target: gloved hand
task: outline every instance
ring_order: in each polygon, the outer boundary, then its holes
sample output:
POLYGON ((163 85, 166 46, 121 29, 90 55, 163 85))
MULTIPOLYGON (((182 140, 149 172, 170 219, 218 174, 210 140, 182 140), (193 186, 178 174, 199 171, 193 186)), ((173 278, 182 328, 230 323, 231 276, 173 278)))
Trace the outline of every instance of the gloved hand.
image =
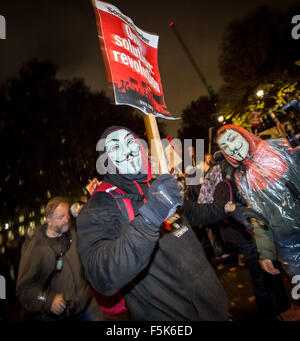
POLYGON ((268 226, 268 222, 266 218, 262 215, 251 208, 249 208, 240 204, 236 203, 235 206, 235 210, 234 210, 230 212, 226 212, 227 216, 228 216, 239 222, 243 225, 249 230, 252 231, 253 227, 248 219, 250 218, 254 218, 259 220, 263 222, 265 224, 264 225, 268 226))
POLYGON ((175 212, 177 207, 183 205, 183 198, 182 191, 177 181, 173 178, 171 174, 163 174, 158 177, 151 185, 148 192, 148 199, 146 203, 139 209, 139 212, 143 217, 146 221, 156 226, 160 226, 166 218, 172 216, 175 212))

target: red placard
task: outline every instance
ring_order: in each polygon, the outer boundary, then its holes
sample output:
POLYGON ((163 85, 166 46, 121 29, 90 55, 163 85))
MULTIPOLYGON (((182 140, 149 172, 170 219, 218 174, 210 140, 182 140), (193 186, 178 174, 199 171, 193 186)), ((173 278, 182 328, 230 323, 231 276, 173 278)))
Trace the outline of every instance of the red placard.
POLYGON ((129 105, 138 109, 147 114, 151 113, 157 116, 163 116, 169 114, 166 107, 161 82, 157 61, 157 56, 158 36, 146 32, 136 27, 132 20, 120 12, 119 9, 112 5, 101 1, 93 0, 100 42, 105 63, 108 79, 113 85, 116 104, 129 105))

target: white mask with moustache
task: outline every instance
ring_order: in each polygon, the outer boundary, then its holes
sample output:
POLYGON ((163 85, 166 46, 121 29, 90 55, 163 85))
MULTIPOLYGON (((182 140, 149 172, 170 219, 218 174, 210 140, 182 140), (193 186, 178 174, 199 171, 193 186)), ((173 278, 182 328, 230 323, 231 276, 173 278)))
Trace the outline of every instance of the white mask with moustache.
POLYGON ((140 147, 134 136, 128 131, 124 129, 120 129, 112 132, 107 135, 105 142, 105 147, 109 157, 112 162, 119 170, 120 174, 137 174, 141 171, 142 163, 142 159, 141 154, 140 147))
POLYGON ((243 135, 236 131, 232 129, 228 129, 218 138, 217 142, 220 148, 229 156, 234 159, 238 161, 243 161, 246 157, 248 155, 249 149, 249 144, 245 137, 243 135))

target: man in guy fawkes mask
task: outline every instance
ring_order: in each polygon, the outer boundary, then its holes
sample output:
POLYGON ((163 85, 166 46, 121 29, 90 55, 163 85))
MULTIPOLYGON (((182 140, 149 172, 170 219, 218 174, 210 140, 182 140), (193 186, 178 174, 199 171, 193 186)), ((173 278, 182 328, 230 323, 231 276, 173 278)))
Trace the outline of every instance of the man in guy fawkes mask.
MULTIPOLYGON (((105 147, 100 158, 106 157, 104 164, 110 172, 104 176, 103 183, 99 186, 80 212, 77 221, 79 240, 79 249, 87 279, 95 290, 103 295, 110 296, 121 291, 125 298, 126 305, 133 320, 228 320, 227 298, 214 270, 209 263, 202 247, 188 224, 212 223, 225 218, 224 205, 214 204, 200 205, 186 201, 182 209, 182 215, 175 214, 176 208, 183 205, 182 192, 176 180, 169 174, 160 175, 150 186, 151 169, 148 159, 139 141, 131 130, 121 127, 111 127, 104 132, 101 139, 105 147), (164 224, 164 220, 170 217, 169 224, 164 224)), ((257 216, 254 211, 245 208, 245 216, 257 216)))
POLYGON ((235 173, 235 181, 238 188, 253 209, 263 214, 267 219, 269 223, 268 229, 258 227, 254 229, 255 237, 263 268, 271 274, 278 274, 278 270, 273 265, 272 261, 277 259, 277 253, 286 271, 292 276, 300 273, 300 173, 300 147, 292 148, 286 139, 277 139, 265 141, 257 137, 240 127, 232 125, 225 125, 217 131, 217 141, 220 148, 227 161, 237 169, 235 173))

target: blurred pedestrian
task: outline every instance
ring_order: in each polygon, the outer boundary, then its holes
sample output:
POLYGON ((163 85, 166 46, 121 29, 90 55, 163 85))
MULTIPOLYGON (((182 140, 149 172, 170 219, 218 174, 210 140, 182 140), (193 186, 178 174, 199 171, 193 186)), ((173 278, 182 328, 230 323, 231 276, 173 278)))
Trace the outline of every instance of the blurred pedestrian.
POLYGON ((21 256, 25 251, 29 243, 32 239, 36 231, 36 229, 30 226, 26 229, 25 233, 24 238, 21 249, 21 256))
POLYGON ((300 146, 300 133, 296 133, 293 127, 290 123, 286 123, 284 127, 285 129, 286 135, 287 133, 287 138, 293 148, 294 147, 300 146))
POLYGON ((52 321, 72 319, 85 321, 90 320, 95 321, 102 320, 102 313, 92 295, 88 284, 84 277, 83 271, 77 249, 77 237, 73 227, 70 223, 69 207, 69 203, 67 199, 62 197, 55 197, 49 201, 45 209, 46 223, 38 229, 22 253, 17 284, 17 296, 24 309, 29 313, 32 318, 37 320, 52 321))

